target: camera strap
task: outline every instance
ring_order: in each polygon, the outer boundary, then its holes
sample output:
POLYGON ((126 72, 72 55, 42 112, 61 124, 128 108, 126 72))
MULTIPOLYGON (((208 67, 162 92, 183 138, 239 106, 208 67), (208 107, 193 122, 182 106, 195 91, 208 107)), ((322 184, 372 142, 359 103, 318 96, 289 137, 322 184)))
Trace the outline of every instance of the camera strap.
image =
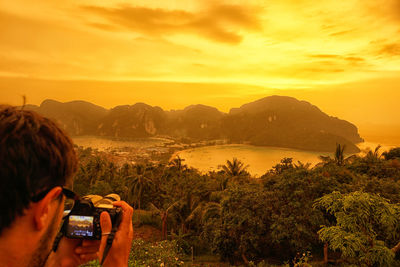
POLYGON ((115 235, 115 234, 118 230, 119 227, 122 220, 122 214, 120 213, 119 212, 119 216, 117 216, 110 232, 107 237, 107 240, 105 248, 103 252, 103 256, 100 265, 102 265, 103 264, 108 254, 113 242, 115 235))
POLYGON ((62 225, 59 232, 58 233, 53 243, 53 247, 52 248, 53 252, 56 252, 58 248, 58 246, 60 242, 64 235, 64 231, 62 230, 65 230, 67 226, 67 219, 66 221, 64 216, 63 220, 62 225))
MULTIPOLYGON (((114 238, 119 226, 119 221, 118 224, 114 225, 111 230, 111 231, 107 236, 106 245, 104 250, 102 259, 100 264, 101 266, 104 262, 108 254, 113 242, 114 238)), ((57 235, 54 241, 52 249, 55 253, 57 251, 59 243, 64 235, 62 229, 57 235)), ((62 227, 65 227, 65 222, 64 222, 62 227)))
MULTIPOLYGON (((108 254, 111 247, 117 230, 119 225, 114 225, 111 230, 110 234, 107 235, 106 245, 104 250, 102 259, 100 264, 102 265, 104 262, 108 254)), ((57 235, 53 244, 52 250, 55 252, 57 251, 58 247, 59 244, 63 236, 64 236, 63 231, 59 231, 59 232, 57 235)), ((63 225, 64 227, 64 222, 63 225)))
POLYGON ((54 241, 52 249, 54 253, 55 252, 56 252, 58 248, 58 246, 61 240, 64 235, 63 234, 61 230, 57 235, 54 241))
POLYGON ((112 228, 111 232, 107 235, 107 239, 105 248, 103 252, 103 256, 100 265, 104 265, 103 264, 107 256, 112 245, 113 239, 114 241, 115 234, 118 229, 118 225, 114 225, 112 228))

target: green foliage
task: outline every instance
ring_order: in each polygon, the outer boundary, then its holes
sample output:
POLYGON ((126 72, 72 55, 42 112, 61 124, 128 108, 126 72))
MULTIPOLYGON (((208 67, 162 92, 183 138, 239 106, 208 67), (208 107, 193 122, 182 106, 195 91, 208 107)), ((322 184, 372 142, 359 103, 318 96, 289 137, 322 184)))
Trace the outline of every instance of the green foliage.
POLYGON ((175 157, 177 158, 172 159, 168 164, 168 165, 171 169, 175 169, 178 173, 180 173, 188 168, 187 167, 185 164, 183 164, 184 159, 180 158, 179 155, 175 157))
POLYGON ((176 241, 164 241, 153 243, 148 242, 141 240, 134 240, 133 242, 131 254, 130 255, 129 266, 179 266, 185 264, 182 260, 182 254, 178 245, 176 241))
POLYGON ((398 159, 400 159, 400 147, 396 147, 398 148, 393 148, 391 149, 387 152, 382 153, 383 157, 384 155, 385 160, 398 159))
POLYGON ((127 188, 125 178, 119 174, 120 168, 111 162, 108 161, 103 157, 97 155, 89 156, 87 148, 86 150, 78 150, 79 158, 85 157, 80 163, 79 169, 74 181, 74 189, 78 194, 82 196, 90 194, 106 195, 110 193, 116 193, 120 195, 122 199, 126 199, 127 188), (80 156, 82 152, 84 156, 80 156))
POLYGON ((309 251, 302 253, 298 253, 294 259, 293 260, 293 266, 296 267, 310 267, 312 266, 311 263, 312 256, 310 251, 309 251))
POLYGON ((91 188, 91 193, 96 195, 100 195, 104 196, 108 194, 113 193, 113 190, 110 184, 107 182, 103 180, 99 180, 94 183, 94 184, 91 188))
POLYGON ((363 191, 370 193, 378 194, 384 198, 389 200, 391 204, 392 203, 399 203, 400 201, 400 183, 395 181, 398 179, 387 178, 369 177, 367 177, 363 176, 360 180, 359 182, 363 191))
POLYGON ((381 145, 378 145, 372 152, 371 148, 367 153, 365 157, 365 160, 368 162, 376 162, 380 160, 382 155, 381 156, 379 151, 381 147, 381 145))
POLYGON ((289 170, 294 168, 294 166, 292 162, 294 160, 291 158, 283 158, 280 163, 272 167, 272 173, 277 174, 282 174, 284 171, 289 170))
POLYGON ((134 170, 133 174, 126 177, 128 185, 128 199, 130 202, 135 204, 135 208, 141 209, 141 205, 144 192, 149 189, 153 186, 152 173, 151 174, 152 166, 150 165, 147 166, 142 164, 136 164, 133 169, 134 170))
POLYGON ((161 222, 158 215, 153 212, 144 210, 134 210, 133 216, 132 221, 133 219, 133 225, 137 227, 141 225, 149 225, 157 228, 161 228, 161 222))
POLYGON ((246 170, 248 168, 248 164, 247 166, 242 162, 236 158, 232 158, 234 159, 232 161, 228 160, 226 161, 226 165, 222 165, 221 167, 222 169, 228 176, 235 177, 242 175, 246 175, 248 174, 246 170))
MULTIPOLYGON (((326 190, 324 180, 321 180, 317 173, 311 172, 306 169, 300 169, 290 168, 280 174, 269 178, 264 181, 264 186, 268 193, 267 201, 267 205, 271 210, 271 223, 270 228, 271 242, 277 246, 286 248, 279 253, 282 258, 288 260, 294 257, 296 252, 307 249, 311 249, 319 244, 316 234, 320 222, 324 220, 321 212, 312 209, 312 203, 315 198, 326 190)), ((328 183, 332 184, 332 180, 328 183)))
POLYGON ((220 217, 213 218, 208 221, 208 237, 211 241, 213 250, 221 255, 223 259, 233 261, 240 258, 257 259, 263 254, 268 247, 268 226, 270 218, 270 213, 266 204, 267 196, 259 186, 255 185, 247 185, 243 186, 235 186, 227 190, 225 195, 221 202, 221 208, 220 217))
MULTIPOLYGON (((256 263, 252 261, 250 261, 248 265, 250 267, 276 267, 279 265, 271 265, 265 262, 266 261, 261 261, 257 263, 256 263)), ((281 266, 280 264, 279 266, 281 266)), ((284 266, 286 267, 286 265, 284 266)), ((287 266, 289 266, 288 264, 287 266)))
POLYGON ((100 262, 99 264, 98 260, 94 260, 94 261, 89 262, 83 265, 80 266, 82 267, 101 267, 100 262))
MULTIPOLYGON (((129 258, 128 265, 130 267, 164 266, 180 266, 184 264, 184 261, 182 260, 183 256, 178 245, 176 241, 166 241, 151 243, 153 242, 147 242, 140 239, 136 240, 133 240, 132 247, 129 258)), ((99 267, 101 266, 97 260, 87 263, 81 267, 99 267)))
POLYGON ((393 266, 394 262, 394 254, 388 246, 389 241, 399 237, 398 233, 400 220, 399 205, 387 203, 389 202, 380 196, 357 191, 352 193, 344 194, 336 192, 326 195, 316 201, 314 207, 323 209, 334 216, 336 221, 335 225, 331 226, 323 226, 318 232, 320 239, 324 242, 328 243, 330 248, 334 250, 338 250, 342 253, 342 257, 351 263, 367 266, 393 266))
MULTIPOLYGON (((398 228, 398 210, 397 205, 400 201, 400 162, 388 154, 379 155, 379 147, 363 156, 343 157, 344 146, 337 147, 335 158, 325 157, 321 163, 310 169, 310 164, 294 163, 292 158, 284 158, 260 179, 253 179, 246 170, 247 166, 238 159, 228 160, 220 171, 201 175, 198 170, 185 166, 182 159, 176 158, 169 163, 156 165, 148 163, 116 165, 97 151, 79 149, 80 167, 75 179, 74 190, 81 195, 117 193, 132 205, 140 206, 141 210, 134 213, 134 225, 151 225, 160 229, 166 239, 170 239, 183 248, 179 253, 189 253, 193 246, 195 253, 214 253, 233 264, 257 262, 258 266, 268 266, 262 259, 272 258, 277 262, 289 262, 306 267, 310 260, 308 253, 304 256, 297 251, 310 251, 318 258, 322 257, 323 242, 328 242, 331 249, 338 250, 347 264, 384 266, 395 262, 390 247, 394 247, 400 239, 398 228), (366 193, 381 194, 379 196, 366 193)), ((138 259, 131 257, 130 266, 144 266, 143 261, 150 266, 160 266, 161 262, 151 262, 143 257, 149 254, 156 256, 160 247, 144 242, 145 251, 138 248, 138 259)), ((166 254, 177 255, 168 247, 166 254)))
POLYGON ((345 145, 337 144, 336 150, 335 153, 335 163, 340 166, 342 166, 344 163, 344 151, 346 146, 345 145))

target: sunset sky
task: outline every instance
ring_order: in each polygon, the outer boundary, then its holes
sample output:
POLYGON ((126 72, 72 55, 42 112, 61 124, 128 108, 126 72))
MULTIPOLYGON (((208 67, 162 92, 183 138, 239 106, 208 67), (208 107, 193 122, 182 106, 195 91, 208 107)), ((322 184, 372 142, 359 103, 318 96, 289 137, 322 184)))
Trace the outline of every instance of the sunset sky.
POLYGON ((47 98, 63 101, 83 99, 108 108, 121 104, 132 104, 140 101, 167 109, 176 109, 198 103, 215 106, 226 113, 231 108, 272 94, 289 95, 315 104, 330 115, 339 117, 360 125, 400 125, 399 109, 400 97, 400 0, 325 0, 213 1, 209 0, 189 1, 160 1, 40 0, 13 0, 0 3, 0 103, 21 104, 21 95, 26 95, 29 103, 38 104, 47 98))

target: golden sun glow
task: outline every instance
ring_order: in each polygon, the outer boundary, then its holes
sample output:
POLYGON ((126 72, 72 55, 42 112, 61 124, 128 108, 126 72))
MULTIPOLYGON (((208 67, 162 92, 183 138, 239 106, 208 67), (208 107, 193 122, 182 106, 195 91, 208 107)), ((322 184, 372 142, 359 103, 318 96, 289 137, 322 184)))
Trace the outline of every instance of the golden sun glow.
POLYGON ((304 0, 242 1, 65 1, 42 1, 14 0, 0 5, 0 98, 3 103, 20 104, 20 95, 27 95, 29 103, 38 104, 47 97, 63 101, 82 99, 107 107, 141 101, 168 109, 175 109, 196 103, 212 105, 224 111, 252 100, 272 94, 291 95, 317 105, 332 115, 363 124, 376 123, 399 125, 397 106, 391 99, 400 99, 400 34, 400 5, 398 0, 377 1, 373 0, 326 1, 304 0))

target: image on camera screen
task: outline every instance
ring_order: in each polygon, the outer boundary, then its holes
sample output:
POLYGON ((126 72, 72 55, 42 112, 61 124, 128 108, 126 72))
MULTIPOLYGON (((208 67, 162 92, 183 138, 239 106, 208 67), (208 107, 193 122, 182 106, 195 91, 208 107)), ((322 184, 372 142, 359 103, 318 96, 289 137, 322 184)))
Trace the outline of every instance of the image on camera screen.
POLYGON ((67 232, 68 236, 73 237, 92 237, 93 235, 93 221, 94 217, 92 216, 86 216, 70 215, 69 220, 67 232))

